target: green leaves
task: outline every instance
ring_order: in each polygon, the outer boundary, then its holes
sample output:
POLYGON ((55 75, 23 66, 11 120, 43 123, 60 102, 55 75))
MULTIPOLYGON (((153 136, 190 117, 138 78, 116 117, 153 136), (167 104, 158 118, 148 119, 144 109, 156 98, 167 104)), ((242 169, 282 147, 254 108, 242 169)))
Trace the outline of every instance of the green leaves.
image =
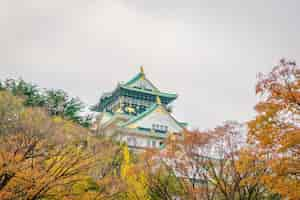
POLYGON ((44 89, 40 89, 37 85, 30 83, 26 82, 21 79, 17 80, 13 79, 8 79, 5 81, 0 83, 0 90, 5 90, 10 91, 13 95, 18 96, 24 99, 24 106, 39 107, 45 108, 50 115, 55 116, 59 116, 66 119, 70 120, 84 127, 88 127, 91 125, 92 117, 91 115, 82 115, 83 109, 84 111, 85 106, 79 98, 70 97, 65 91, 58 89, 59 90, 51 89, 50 90, 44 89))

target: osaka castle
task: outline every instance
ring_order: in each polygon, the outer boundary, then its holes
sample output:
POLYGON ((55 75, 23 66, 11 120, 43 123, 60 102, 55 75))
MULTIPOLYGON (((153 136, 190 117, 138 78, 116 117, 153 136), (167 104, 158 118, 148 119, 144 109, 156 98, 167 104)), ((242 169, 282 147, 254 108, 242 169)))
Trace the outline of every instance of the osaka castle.
POLYGON ((136 150, 141 150, 149 148, 162 148, 166 138, 173 134, 181 133, 187 124, 176 120, 173 116, 168 106, 172 102, 177 99, 177 94, 173 93, 168 93, 160 91, 147 77, 144 71, 143 67, 140 67, 140 72, 127 82, 119 83, 112 92, 104 93, 101 97, 97 109, 100 113, 97 124, 98 130, 98 134, 115 137, 116 139, 127 143, 129 148, 136 150))

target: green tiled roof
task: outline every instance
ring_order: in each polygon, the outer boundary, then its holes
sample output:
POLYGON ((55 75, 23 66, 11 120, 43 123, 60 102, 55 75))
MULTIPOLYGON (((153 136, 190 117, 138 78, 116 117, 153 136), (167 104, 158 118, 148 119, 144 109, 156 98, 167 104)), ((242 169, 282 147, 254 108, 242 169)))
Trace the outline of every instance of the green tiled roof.
POLYGON ((177 98, 177 94, 172 93, 168 93, 156 91, 143 90, 143 89, 134 88, 123 85, 120 86, 120 87, 128 90, 140 92, 151 94, 155 96, 161 96, 171 98, 177 98))
POLYGON ((157 89, 152 83, 150 80, 145 77, 145 74, 143 70, 142 70, 130 80, 127 82, 123 83, 119 83, 116 88, 112 92, 103 94, 100 100, 99 108, 96 108, 100 111, 104 111, 111 102, 116 101, 116 99, 120 96, 124 96, 128 95, 134 98, 143 99, 145 99, 150 102, 154 100, 153 96, 157 98, 157 96, 161 98, 163 103, 167 105, 173 101, 178 97, 176 93, 172 93, 162 92, 157 89), (145 81, 147 82, 145 88, 140 88, 140 85, 145 85, 143 84, 145 83, 141 84, 137 81, 145 81))
POLYGON ((125 84, 121 84, 121 88, 122 87, 126 89, 140 92, 144 92, 150 94, 168 97, 171 98, 176 98, 177 96, 177 94, 168 93, 162 92, 160 92, 158 88, 154 86, 154 85, 151 81, 146 78, 144 73, 141 72, 139 73, 127 82, 125 84), (150 83, 150 85, 155 89, 151 91, 150 90, 146 90, 132 87, 130 86, 144 77, 146 81, 150 83))
POLYGON ((126 86, 128 86, 134 83, 140 79, 141 77, 142 79, 143 74, 141 73, 139 73, 127 82, 123 85, 126 86))
POLYGON ((187 127, 188 125, 188 123, 186 122, 179 122, 180 125, 184 127, 187 127))

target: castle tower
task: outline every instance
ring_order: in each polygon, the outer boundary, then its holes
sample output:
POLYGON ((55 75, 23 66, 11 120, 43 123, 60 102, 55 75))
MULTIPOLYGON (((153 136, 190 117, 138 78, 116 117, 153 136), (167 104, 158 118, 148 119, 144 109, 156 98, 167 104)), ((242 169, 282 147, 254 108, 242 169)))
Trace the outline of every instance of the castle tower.
POLYGON ((176 120, 168 110, 167 106, 177 98, 177 94, 162 92, 147 78, 143 67, 140 67, 140 72, 126 83, 119 83, 115 89, 111 92, 103 94, 100 100, 98 111, 101 112, 99 126, 102 134, 109 136, 116 136, 117 139, 127 142, 130 148, 136 150, 148 148, 161 148, 163 145, 165 140, 170 134, 182 132, 186 125, 186 123, 181 123, 176 120))

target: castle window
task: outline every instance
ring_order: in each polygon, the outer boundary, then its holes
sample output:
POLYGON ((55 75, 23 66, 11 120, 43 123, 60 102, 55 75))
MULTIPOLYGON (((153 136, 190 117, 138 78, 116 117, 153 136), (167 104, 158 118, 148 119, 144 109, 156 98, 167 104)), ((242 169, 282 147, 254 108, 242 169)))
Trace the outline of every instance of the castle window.
POLYGON ((136 138, 132 137, 128 137, 127 140, 129 146, 137 146, 137 143, 136 138))
POLYGON ((152 124, 152 129, 155 131, 159 132, 164 133, 168 131, 168 126, 156 124, 152 124))
POLYGON ((155 130, 155 124, 152 124, 152 129, 155 130))

